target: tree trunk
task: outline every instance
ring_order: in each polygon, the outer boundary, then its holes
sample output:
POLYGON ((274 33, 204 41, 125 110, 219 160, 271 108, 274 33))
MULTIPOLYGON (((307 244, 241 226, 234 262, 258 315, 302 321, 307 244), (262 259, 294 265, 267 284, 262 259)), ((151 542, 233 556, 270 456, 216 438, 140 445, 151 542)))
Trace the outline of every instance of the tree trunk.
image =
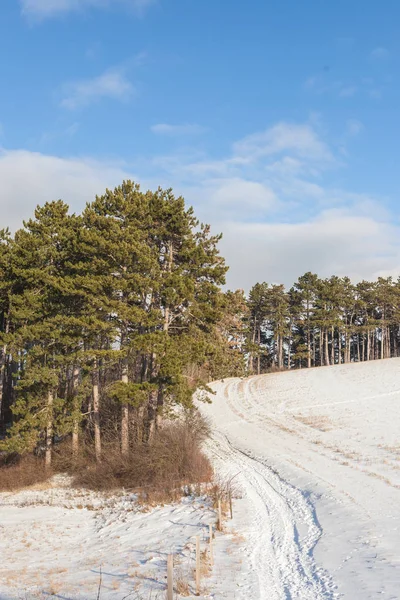
POLYGON ((151 443, 152 439, 153 440, 156 427, 157 401, 158 397, 158 390, 152 390, 149 395, 147 411, 147 416, 145 424, 144 435, 144 441, 147 443, 151 443))
MULTIPOLYGON (((148 399, 147 410, 147 414, 145 415, 143 435, 143 441, 147 443, 151 443, 156 429, 157 406, 158 400, 158 389, 150 391, 148 399)), ((156 354, 152 353, 150 362, 151 364, 150 368, 151 378, 152 379, 156 376, 157 372, 156 363, 156 354)))
POLYGON ((282 369, 283 365, 283 342, 282 335, 278 334, 278 368, 281 369, 282 369))
POLYGON ((79 450, 79 420, 78 413, 80 410, 79 401, 77 395, 79 383, 80 369, 78 365, 75 365, 73 372, 73 391, 74 399, 73 397, 74 412, 74 416, 72 436, 72 452, 74 457, 76 458, 78 454, 79 450))
POLYGON ((386 328, 386 358, 390 358, 391 356, 391 341, 390 328, 388 325, 386 328))
POLYGON ((313 350, 312 353, 312 366, 316 367, 316 343, 315 334, 315 330, 313 330, 312 345, 313 350))
POLYGON ((99 375, 97 359, 95 359, 93 368, 92 379, 92 389, 93 411, 94 428, 95 438, 95 451, 96 461, 99 462, 101 461, 101 440, 100 417, 100 408, 99 385, 99 375))
POLYGON ((310 307, 308 297, 307 300, 307 313, 306 311, 307 317, 307 367, 310 368, 311 366, 311 354, 310 323, 310 307))
POLYGON ((319 342, 320 366, 323 366, 324 362, 324 349, 323 351, 324 345, 324 333, 322 328, 321 326, 320 333, 319 342))
POLYGON ((51 467, 52 457, 53 430, 53 410, 54 398, 53 391, 49 389, 47 399, 47 421, 46 430, 45 453, 45 468, 48 469, 51 467))
MULTIPOLYGON (((173 243, 171 239, 168 244, 168 253, 166 258, 166 262, 165 269, 167 273, 171 273, 172 272, 173 260, 173 243)), ((164 322, 163 328, 165 332, 168 332, 170 321, 170 306, 166 305, 168 306, 165 307, 164 322)))
POLYGON ((326 366, 330 366, 329 353, 329 337, 328 330, 326 330, 325 335, 325 364, 326 366))
POLYGON ((257 374, 260 375, 261 366, 260 363, 260 354, 261 336, 261 328, 259 324, 258 329, 258 347, 257 366, 257 374))
MULTIPOLYGON (((128 404, 122 404, 121 425, 121 453, 125 456, 129 454, 129 423, 130 413, 128 404)), ((121 382, 125 384, 129 384, 128 363, 127 358, 124 358, 122 364, 121 382)))
POLYGON ((251 374, 254 373, 255 368, 254 361, 254 348, 256 341, 256 337, 257 323, 255 318, 254 323, 254 325, 252 338, 252 342, 253 348, 252 346, 252 351, 250 354, 249 360, 250 372, 251 374))
POLYGON ((163 417, 164 395, 164 391, 162 386, 160 386, 158 390, 157 398, 156 419, 155 423, 157 431, 158 430, 159 430, 161 426, 163 417))
MULTIPOLYGON (((0 431, 3 424, 5 426, 4 418, 5 414, 4 405, 5 402, 4 393, 5 371, 6 367, 7 345, 8 344, 4 344, 1 350, 0 365, 0 431)), ((9 333, 9 319, 5 317, 4 328, 4 333, 7 334, 9 333)))
POLYGON ((334 339, 334 328, 332 325, 331 332, 331 361, 330 359, 331 365, 333 365, 335 364, 335 348, 334 339))

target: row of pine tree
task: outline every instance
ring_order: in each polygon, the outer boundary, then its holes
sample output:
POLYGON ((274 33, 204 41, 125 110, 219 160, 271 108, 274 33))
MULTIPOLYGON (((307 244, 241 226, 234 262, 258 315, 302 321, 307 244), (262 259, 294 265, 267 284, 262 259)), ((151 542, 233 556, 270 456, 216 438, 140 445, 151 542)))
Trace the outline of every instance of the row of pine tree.
POLYGON ((400 282, 389 278, 353 285, 347 277, 323 279, 307 272, 287 291, 283 285, 255 284, 247 298, 242 290, 223 292, 227 267, 217 248, 221 236, 212 236, 209 227, 198 222, 191 208, 187 208, 182 197, 175 197, 171 190, 141 191, 139 186, 129 181, 90 202, 80 215, 72 214, 62 200, 45 203, 12 237, 7 229, 0 232, 0 449, 10 453, 43 452, 47 466, 51 466, 54 442, 70 439, 72 452, 76 457, 83 445, 91 444, 99 462, 106 442, 118 443, 121 454, 129 455, 132 444, 151 442, 162 421, 176 406, 191 407, 194 390, 206 387, 208 382, 219 377, 372 360, 400 355, 400 282))
POLYGON ((186 209, 183 197, 176 198, 171 191, 142 192, 138 185, 128 181, 87 205, 81 215, 70 214, 68 206, 62 201, 54 201, 37 208, 33 217, 12 237, 6 229, 1 232, 0 259, 0 309, 1 315, 0 392, 2 447, 9 452, 43 452, 47 466, 51 465, 54 441, 71 438, 73 453, 78 455, 82 438, 90 440, 100 462, 105 440, 118 439, 121 452, 128 455, 132 440, 149 442, 157 429, 161 416, 175 405, 190 406, 194 390, 220 374, 234 354, 228 343, 230 322, 227 318, 231 295, 221 292, 227 269, 217 247, 220 236, 212 236, 208 226, 199 224, 191 209, 186 209))
POLYGON ((299 278, 288 292, 283 285, 270 285, 258 282, 250 291, 247 305, 248 311, 248 368, 251 373, 259 373, 274 369, 284 369, 311 367, 396 357, 400 355, 400 280, 394 281, 391 277, 379 279, 375 282, 362 281, 354 286, 348 277, 340 278, 336 276, 321 280, 317 275, 308 272, 299 278))

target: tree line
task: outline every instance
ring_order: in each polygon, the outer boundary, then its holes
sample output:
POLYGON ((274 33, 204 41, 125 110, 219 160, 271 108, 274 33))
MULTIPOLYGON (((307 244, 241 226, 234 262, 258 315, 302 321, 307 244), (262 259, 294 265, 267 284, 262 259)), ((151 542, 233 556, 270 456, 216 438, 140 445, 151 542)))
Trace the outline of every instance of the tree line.
POLYGON ((363 281, 353 285, 348 277, 332 277, 323 279, 308 271, 287 291, 283 285, 255 284, 249 294, 247 304, 247 353, 248 369, 250 373, 261 373, 273 369, 305 368, 396 357, 400 354, 400 281, 381 277, 375 282, 363 281))
POLYGON ((227 267, 218 247, 221 235, 212 235, 209 226, 198 222, 192 209, 170 190, 142 191, 137 184, 128 181, 88 203, 81 214, 71 214, 68 205, 59 200, 39 206, 32 217, 13 235, 6 229, 0 231, 0 451, 19 455, 31 452, 44 455, 47 466, 51 466, 54 444, 67 439, 74 458, 89 444, 100 463, 105 445, 114 444, 125 457, 139 444, 150 444, 164 419, 180 408, 192 408, 194 391, 205 389, 211 380, 223 377, 380 359, 400 355, 400 281, 381 277, 375 282, 363 281, 355 285, 346 277, 320 278, 311 272, 304 274, 288 291, 283 285, 256 283, 246 297, 243 291, 223 291, 227 267))
POLYGON ((36 208, 34 215, 12 237, 6 228, 0 233, 0 448, 10 453, 43 452, 47 466, 51 465, 54 442, 67 438, 71 440, 73 455, 79 454, 82 439, 92 444, 99 462, 105 441, 117 440, 122 454, 129 454, 131 441, 148 443, 155 434, 162 418, 175 406, 191 406, 194 390, 205 387, 208 381, 240 368, 241 358, 231 340, 230 330, 236 327, 236 294, 221 292, 227 268, 218 250, 219 235, 211 235, 209 226, 200 224, 182 197, 175 197, 171 190, 143 191, 133 182, 127 181, 112 191, 108 190, 86 206, 81 215, 71 214, 67 205, 61 199, 36 208))

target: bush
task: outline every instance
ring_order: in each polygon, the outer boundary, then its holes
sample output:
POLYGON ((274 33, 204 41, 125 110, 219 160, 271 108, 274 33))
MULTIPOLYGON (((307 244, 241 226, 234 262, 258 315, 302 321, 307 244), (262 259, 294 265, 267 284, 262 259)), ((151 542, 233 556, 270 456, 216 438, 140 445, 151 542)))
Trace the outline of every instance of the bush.
POLYGON ((131 443, 129 456, 121 455, 119 445, 111 441, 103 444, 101 464, 96 464, 92 445, 83 447, 77 460, 72 460, 71 452, 61 445, 56 452, 53 463, 56 470, 71 473, 74 485, 95 490, 111 490, 122 488, 138 492, 145 500, 157 502, 174 499, 182 494, 182 489, 186 486, 211 482, 213 474, 212 468, 201 448, 202 443, 208 434, 208 424, 197 412, 192 412, 184 419, 166 422, 159 430, 150 444, 138 443, 131 443))
POLYGON ((13 491, 44 482, 50 477, 52 473, 45 470, 43 460, 30 455, 24 456, 20 456, 12 454, 0 456, 0 491, 13 491))

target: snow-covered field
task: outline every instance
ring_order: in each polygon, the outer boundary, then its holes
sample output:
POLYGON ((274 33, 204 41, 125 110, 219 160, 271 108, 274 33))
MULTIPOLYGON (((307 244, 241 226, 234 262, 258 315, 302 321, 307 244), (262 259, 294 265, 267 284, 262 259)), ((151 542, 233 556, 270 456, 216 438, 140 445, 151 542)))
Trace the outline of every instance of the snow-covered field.
POLYGON ((246 541, 243 553, 257 575, 249 594, 236 597, 256 600, 314 600, 340 598, 351 600, 400 599, 400 358, 366 363, 345 365, 252 377, 246 380, 232 379, 212 384, 216 393, 211 404, 201 408, 213 421, 215 436, 208 448, 220 468, 235 476, 244 491, 248 514, 252 521, 245 527, 246 541))
MULTIPOLYGON (((25 490, 15 494, 0 494, 0 600, 25 600, 50 598, 92 600, 129 600, 165 600, 167 555, 173 552, 175 581, 184 588, 187 583, 194 592, 195 536, 201 535, 201 551, 207 549, 209 523, 216 523, 216 515, 206 500, 184 497, 180 503, 148 509, 139 507, 134 496, 120 495, 106 496, 88 491, 68 489, 62 477, 54 480, 54 487, 47 489, 25 490), (101 588, 98 596, 100 578, 101 588)), ((243 541, 235 531, 235 521, 231 521, 225 534, 217 533, 214 543, 215 569, 202 579, 203 598, 235 598, 238 587, 252 585, 251 576, 243 569, 241 548, 243 541)), ((238 518, 242 509, 238 503, 238 518)))
MULTIPOLYGON (((212 403, 201 407, 214 423, 214 434, 207 448, 221 473, 235 478, 235 485, 241 488, 243 497, 234 503, 234 521, 227 521, 227 532, 215 538, 215 568, 203 579, 203 598, 238 600, 324 600, 342 598, 349 600, 400 599, 400 359, 338 366, 215 382, 212 403)), ((68 488, 60 476, 49 489, 27 490, 14 494, 0 494, 0 600, 45 598, 96 600, 102 568, 101 600, 165 600, 167 553, 175 553, 175 578, 193 585, 195 535, 201 534, 202 549, 206 549, 208 524, 216 522, 216 515, 205 499, 184 498, 180 503, 143 510, 132 495, 107 496, 68 488)))

